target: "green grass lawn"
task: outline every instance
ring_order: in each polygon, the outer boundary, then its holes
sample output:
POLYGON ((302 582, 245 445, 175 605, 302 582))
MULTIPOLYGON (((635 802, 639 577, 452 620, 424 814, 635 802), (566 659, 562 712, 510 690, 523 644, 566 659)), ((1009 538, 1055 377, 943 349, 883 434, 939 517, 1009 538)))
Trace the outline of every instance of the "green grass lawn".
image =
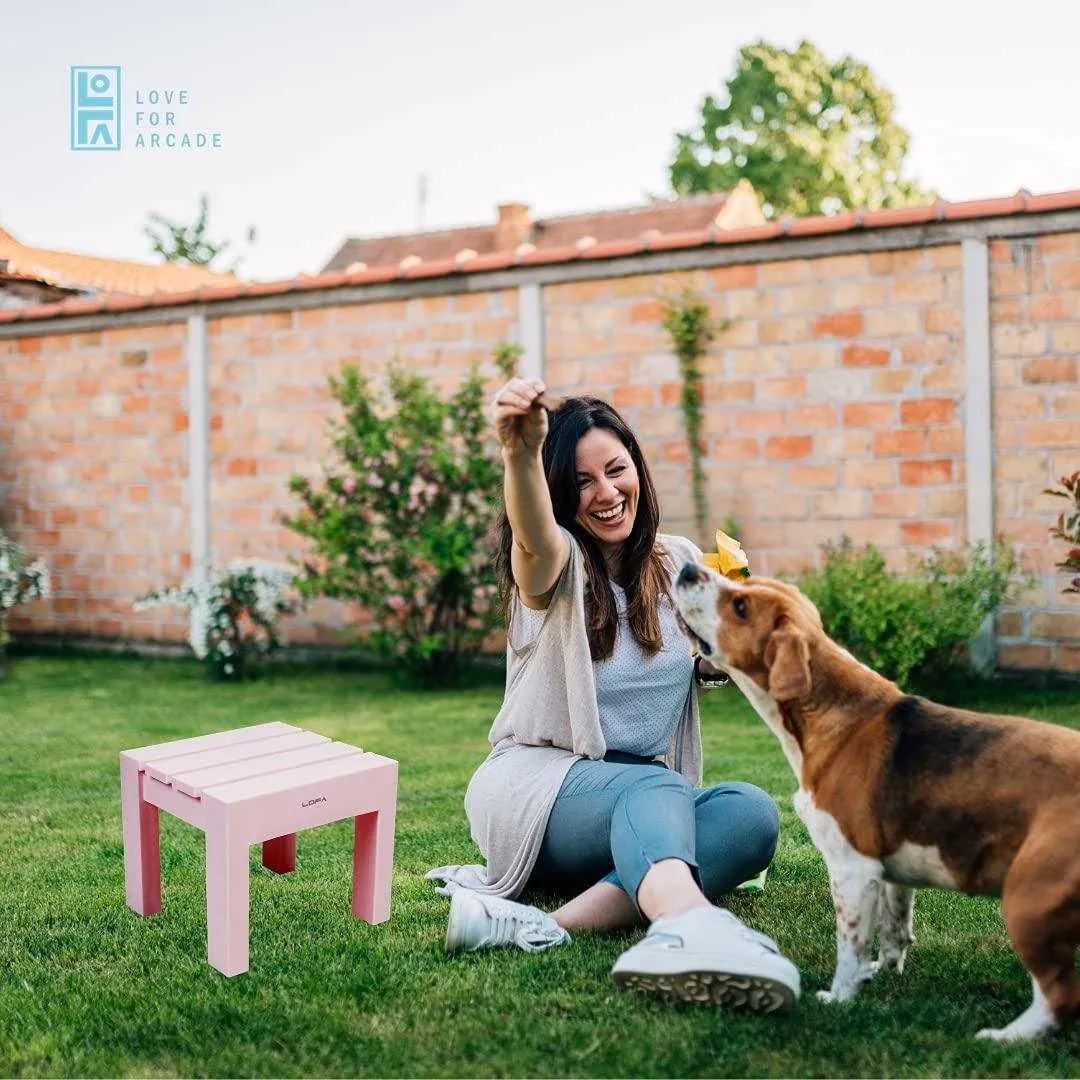
MULTIPOLYGON (((834 958, 833 919, 824 866, 790 807, 795 782, 778 746, 733 688, 703 698, 707 781, 741 777, 761 785, 777 799, 783 814, 781 843, 766 892, 732 900, 735 912, 776 938, 802 970, 804 997, 794 1013, 780 1018, 726 1014, 710 1006, 671 1005, 616 990, 608 969, 635 935, 579 935, 571 946, 537 955, 505 950, 447 958, 442 949, 448 903, 421 876, 432 865, 476 860, 461 804, 468 775, 486 751, 485 734, 501 699, 501 677, 450 693, 402 689, 384 673, 283 668, 245 686, 214 686, 194 663, 167 660, 17 658, 0 690, 3 749, 0 863, 0 1075, 705 1076, 709 1075, 880 1076, 1080 1075, 1080 1029, 1033 1045, 1001 1047, 972 1040, 976 1029, 1009 1021, 1030 1001, 1029 981, 1009 947, 995 901, 925 890, 916 903, 916 935, 904 976, 884 975, 848 1007, 822 1006, 812 992, 828 983, 834 958), (278 877, 262 869, 252 848, 251 971, 228 980, 206 964, 202 834, 162 813, 163 913, 142 919, 124 904, 117 754, 125 748, 272 720, 286 721, 395 757, 402 763, 392 921, 372 927, 350 916, 350 825, 340 823, 300 835, 297 873, 278 877)), ((1080 726, 1080 688, 1002 684, 969 692, 966 704, 1080 726)))

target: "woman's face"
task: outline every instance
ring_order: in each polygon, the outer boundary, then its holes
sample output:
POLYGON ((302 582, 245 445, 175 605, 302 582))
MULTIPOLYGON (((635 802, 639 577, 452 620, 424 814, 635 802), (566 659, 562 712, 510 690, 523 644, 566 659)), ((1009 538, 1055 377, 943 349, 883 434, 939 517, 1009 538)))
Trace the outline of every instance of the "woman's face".
POLYGON ((576 520, 603 544, 617 545, 629 538, 634 523, 639 497, 639 478, 629 450, 612 431, 594 426, 579 439, 576 449, 576 463, 578 490, 578 508, 576 520))

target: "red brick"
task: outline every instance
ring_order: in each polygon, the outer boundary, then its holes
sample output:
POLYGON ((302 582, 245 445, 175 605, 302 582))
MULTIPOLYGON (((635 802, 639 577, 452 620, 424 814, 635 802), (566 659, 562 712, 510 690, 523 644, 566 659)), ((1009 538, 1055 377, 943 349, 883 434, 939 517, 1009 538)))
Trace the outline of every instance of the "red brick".
POLYGON ((751 437, 732 437, 717 439, 714 444, 714 451, 713 455, 717 461, 730 460, 753 460, 759 456, 758 439, 751 437))
POLYGON ((1052 285, 1056 288, 1065 288, 1080 287, 1080 259, 1056 260, 1050 267, 1050 274, 1052 285))
POLYGON ((843 465, 843 486, 850 488, 862 487, 875 488, 894 485, 896 481, 895 463, 888 461, 849 461, 843 465))
POLYGON ((826 488, 836 487, 838 479, 838 468, 833 465, 815 465, 795 464, 790 467, 788 474, 789 483, 799 487, 826 488))
POLYGON ((899 273, 909 273, 923 268, 926 253, 921 249, 902 249, 871 253, 869 257, 869 272, 876 275, 889 275, 899 273))
POLYGON ((810 404, 797 406, 790 409, 788 413, 789 424, 793 428, 809 428, 832 427, 837 423, 837 407, 830 405, 810 404))
POLYGON ((895 405, 890 402, 878 402, 874 403, 852 403, 843 406, 842 420, 845 427, 860 428, 875 428, 893 423, 895 419, 895 405))
POLYGON ((839 308, 848 308, 864 310, 868 308, 881 307, 886 303, 888 290, 885 282, 852 280, 853 281, 837 283, 833 289, 833 302, 839 308))
POLYGON ((900 483, 911 486, 936 484, 950 482, 953 478, 953 462, 946 459, 932 459, 928 460, 912 460, 900 462, 900 483))
POLYGON ((766 457, 774 460, 804 458, 812 452, 813 446, 813 437, 806 435, 797 435, 793 436, 776 436, 766 439, 765 449, 766 457))
POLYGON ((894 489, 873 492, 872 499, 872 508, 874 515, 881 517, 908 517, 918 512, 920 504, 921 492, 903 489, 894 489))
POLYGON ((1045 417, 1046 412, 1046 397, 1044 391, 1034 390, 1000 390, 993 397, 995 419, 1028 419, 1045 417))
POLYGON ((879 369, 871 372, 871 390, 876 394, 892 396, 900 394, 906 391, 915 377, 915 372, 910 369, 879 369))
POLYGON ((925 398, 920 400, 902 401, 900 407, 900 415, 902 424, 924 424, 947 423, 953 421, 955 414, 955 402, 949 398, 925 398))
POLYGON ((901 523, 901 534, 905 544, 928 546, 950 539, 953 533, 953 526, 947 521, 916 521, 901 523))
POLYGON ((707 402, 749 401, 753 399, 756 385, 750 380, 707 380, 704 389, 705 395, 703 399, 707 402))
POLYGON ((835 368, 837 365, 838 355, 836 347, 832 345, 819 343, 811 344, 793 344, 788 351, 788 365, 791 371, 802 371, 818 369, 835 368))
POLYGON ((814 515, 819 518, 859 518, 864 516, 868 499, 864 490, 842 490, 819 492, 814 495, 814 515))
POLYGON ((1056 670, 1067 672, 1080 672, 1080 647, 1074 647, 1061 645, 1056 648, 1054 658, 1054 666, 1056 670))
POLYGON ((805 282, 812 278, 812 264, 809 260, 800 259, 761 264, 759 268, 759 280, 761 285, 788 284, 805 282))
POLYGON ((823 315, 816 320, 813 326, 813 332, 815 336, 841 337, 850 338, 859 336, 862 332, 863 326, 863 315, 857 311, 848 311, 823 315))
POLYGON ((962 311, 958 308, 953 306, 946 305, 944 306, 928 306, 923 311, 923 326, 927 333, 933 334, 944 333, 962 333, 963 325, 962 311))
POLYGON ((1070 357, 1041 357, 1025 361, 1021 370, 1023 382, 1029 384, 1055 383, 1059 382, 1072 383, 1077 382, 1077 359, 1070 357))
POLYGON ((255 459, 251 458, 234 458, 227 462, 227 475, 232 476, 252 476, 256 474, 256 470, 257 464, 255 459))
POLYGON ((768 410, 757 410, 747 409, 739 412, 736 417, 735 427, 742 431, 767 430, 781 430, 786 426, 784 412, 778 409, 768 410))
POLYGON ((797 317, 789 317, 772 320, 762 320, 759 326, 759 335, 761 342, 766 344, 783 343, 795 343, 804 341, 810 337, 810 323, 808 319, 797 317))
POLYGON ((829 300, 828 290, 824 285, 815 284, 779 290, 775 293, 776 301, 776 309, 779 314, 786 315, 817 312, 828 306, 829 300))
POLYGON ((1076 448, 1078 441, 1076 422, 1071 420, 1054 420, 1034 422, 1027 424, 1024 433, 1024 441, 1027 446, 1055 448, 1057 447, 1076 448))
POLYGON ((1023 614, 1017 611, 1012 612, 1003 612, 998 614, 995 621, 995 629, 997 634, 1002 637, 1020 637, 1023 633, 1023 614))
POLYGON ((40 353, 42 350, 42 341, 40 337, 26 337, 18 339, 18 353, 22 355, 31 355, 40 353))
POLYGON ((758 396, 764 400, 772 400, 798 398, 804 397, 806 392, 806 379, 801 376, 766 378, 758 384, 758 396))
POLYGON ((904 364, 939 364, 959 358, 961 350, 960 343, 947 336, 939 335, 925 337, 910 341, 903 342, 900 347, 901 359, 904 364))
POLYGON ((718 267, 713 269, 707 273, 714 287, 718 289, 731 289, 752 287, 758 284, 758 268, 755 264, 718 267))
POLYGON ((893 303, 938 303, 943 299, 945 291, 944 284, 945 279, 943 273, 929 273, 927 274, 906 276, 895 278, 891 284, 890 295, 893 303))
POLYGON ((964 449, 964 432, 962 428, 954 426, 952 427, 931 429, 928 433, 928 448, 931 453, 940 454, 961 454, 964 449))
POLYGON ((1005 669, 1044 670, 1049 670, 1051 666, 1051 649, 1050 645, 1011 644, 999 646, 997 652, 999 665, 1005 669))
POLYGON ((660 323, 663 317, 663 308, 660 301, 653 299, 634 304, 630 309, 630 323, 660 323))
POLYGON ((1034 638, 1074 642, 1080 641, 1080 612, 1037 612, 1032 615, 1029 635, 1034 638))
POLYGON ((815 259, 813 263, 813 275, 816 280, 823 280, 850 277, 864 278, 869 272, 869 261, 866 254, 846 254, 829 256, 815 259))
POLYGON ((865 335, 870 338, 889 338, 904 337, 920 333, 922 329, 919 309, 906 308, 891 308, 882 310, 865 311, 865 335))
POLYGON ((888 365, 890 360, 890 354, 888 350, 880 349, 859 345, 850 345, 843 348, 842 359, 843 365, 849 367, 883 367, 888 365))
POLYGON ((656 393, 653 387, 645 385, 632 385, 628 386, 620 386, 615 388, 612 395, 612 404, 616 409, 631 406, 650 406, 655 404, 656 393))

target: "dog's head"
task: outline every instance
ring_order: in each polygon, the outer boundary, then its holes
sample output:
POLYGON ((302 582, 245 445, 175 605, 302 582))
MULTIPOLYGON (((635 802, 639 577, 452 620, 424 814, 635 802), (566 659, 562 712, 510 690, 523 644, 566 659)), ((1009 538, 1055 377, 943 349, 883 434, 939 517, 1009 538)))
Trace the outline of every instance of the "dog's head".
POLYGON ((683 566, 674 589, 681 628, 705 657, 718 667, 750 677, 777 702, 792 701, 807 697, 811 690, 811 646, 823 634, 821 618, 815 606, 796 587, 774 579, 754 577, 736 583, 699 564, 689 562, 683 566))

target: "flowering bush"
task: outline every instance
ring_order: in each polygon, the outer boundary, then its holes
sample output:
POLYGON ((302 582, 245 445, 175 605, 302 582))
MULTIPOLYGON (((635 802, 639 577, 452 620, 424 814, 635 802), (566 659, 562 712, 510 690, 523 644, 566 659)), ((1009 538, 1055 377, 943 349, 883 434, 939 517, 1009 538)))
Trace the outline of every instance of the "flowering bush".
POLYGON ((7 614, 15 606, 36 599, 47 599, 52 591, 47 565, 40 559, 28 564, 24 549, 0 531, 0 654, 11 639, 6 627, 7 614))
POLYGON ((323 596, 359 603, 371 616, 375 629, 358 637, 375 654, 398 661, 413 676, 435 684, 455 682, 500 620, 493 553, 488 536, 499 502, 501 467, 485 445, 484 384, 476 365, 449 400, 444 400, 422 376, 407 372, 392 363, 388 371, 391 403, 377 397, 367 379, 352 365, 330 379, 331 391, 344 410, 344 419, 332 425, 330 458, 320 484, 296 475, 289 484, 304 506, 284 524, 314 543, 315 559, 305 561, 298 587, 303 596, 323 596))
POLYGON ((210 568, 204 581, 191 575, 183 585, 153 592, 137 600, 134 604, 136 611, 159 605, 179 606, 191 612, 189 642, 196 655, 205 662, 213 676, 228 680, 239 680, 254 674, 254 659, 278 649, 282 641, 278 623, 279 618, 296 610, 297 602, 286 595, 296 576, 291 568, 260 560, 234 560, 222 570, 210 568))
POLYGON ((1080 470, 1060 479, 1060 488, 1045 488, 1045 493, 1069 500, 1071 505, 1059 515, 1056 525, 1050 529, 1051 537, 1072 545, 1063 561, 1057 564, 1057 568, 1076 575, 1064 586, 1063 593, 1080 593, 1080 470))

